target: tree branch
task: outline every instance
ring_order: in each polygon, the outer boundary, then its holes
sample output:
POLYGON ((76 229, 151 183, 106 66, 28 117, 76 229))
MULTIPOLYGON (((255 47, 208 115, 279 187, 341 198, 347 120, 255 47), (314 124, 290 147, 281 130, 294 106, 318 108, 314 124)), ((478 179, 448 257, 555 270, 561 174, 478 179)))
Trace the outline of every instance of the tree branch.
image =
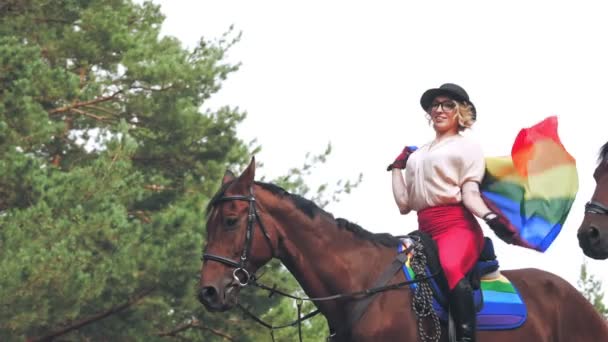
POLYGON ((146 215, 145 211, 139 210, 135 210, 137 211, 129 211, 128 214, 131 215, 132 215, 138 218, 142 221, 147 224, 151 222, 152 221, 150 217, 147 215, 146 215))
POLYGON ((162 332, 156 334, 160 337, 165 337, 169 336, 174 337, 179 333, 192 328, 194 325, 195 320, 191 320, 190 322, 180 325, 179 325, 174 329, 166 332, 162 332))
POLYGON ((53 109, 48 112, 50 115, 67 112, 76 108, 87 106, 99 103, 108 101, 113 99, 123 91, 120 90, 108 96, 100 97, 92 100, 79 102, 76 102, 68 106, 53 109))
POLYGON ((73 107, 70 111, 92 118, 98 121, 104 121, 108 119, 107 117, 104 117, 93 114, 85 111, 74 108, 73 107))
POLYGON ((151 91, 161 92, 174 88, 175 86, 176 85, 172 84, 168 86, 148 86, 138 85, 134 85, 129 88, 129 90, 143 90, 153 92, 151 91))
POLYGON ((167 187, 163 185, 153 184, 146 184, 148 185, 144 185, 144 188, 151 191, 158 192, 165 191, 165 190, 169 191, 173 191, 177 189, 174 187, 167 187))
POLYGON ((235 341, 235 339, 231 336, 226 333, 219 330, 215 329, 202 325, 198 319, 193 319, 189 322, 181 325, 170 331, 158 333, 157 336, 162 337, 177 337, 179 333, 187 330, 192 328, 196 328, 202 330, 208 331, 215 335, 223 338, 229 341, 235 341))
MULTIPOLYGON (((1 1, 0 3, 0 15, 6 14, 10 11, 14 11, 17 9, 12 7, 11 6, 15 5, 16 8, 17 6, 22 4, 19 4, 19 1, 12 1, 6 0, 8 1, 1 1), (5 10, 6 7, 6 13, 1 13, 1 12, 5 10)), ((23 8, 19 8, 22 10, 23 10, 23 8)))
POLYGON ((55 331, 40 337, 31 338, 26 341, 30 342, 51 342, 57 337, 64 335, 72 331, 77 330, 85 326, 106 318, 112 315, 120 312, 138 303, 142 299, 154 291, 154 288, 150 288, 142 291, 135 295, 126 302, 122 304, 80 320, 75 322, 70 322, 68 326, 55 331))
POLYGON ((114 116, 119 116, 119 113, 114 112, 108 109, 104 108, 100 106, 92 105, 86 105, 86 107, 108 114, 114 116))

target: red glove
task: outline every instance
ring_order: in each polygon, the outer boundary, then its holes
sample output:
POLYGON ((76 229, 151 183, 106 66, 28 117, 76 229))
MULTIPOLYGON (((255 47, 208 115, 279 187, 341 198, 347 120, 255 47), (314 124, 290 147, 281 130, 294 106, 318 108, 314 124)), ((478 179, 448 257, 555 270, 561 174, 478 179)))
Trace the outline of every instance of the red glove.
POLYGON ((487 213, 483 218, 486 223, 494 232, 498 237, 509 244, 513 244, 515 232, 511 231, 508 226, 509 226, 508 222, 505 222, 502 217, 494 213, 487 213))
POLYGON ((406 168, 406 164, 409 157, 417 148, 416 146, 406 146, 402 151, 397 157, 394 162, 390 164, 387 168, 387 171, 391 171, 394 168, 404 169, 406 168))

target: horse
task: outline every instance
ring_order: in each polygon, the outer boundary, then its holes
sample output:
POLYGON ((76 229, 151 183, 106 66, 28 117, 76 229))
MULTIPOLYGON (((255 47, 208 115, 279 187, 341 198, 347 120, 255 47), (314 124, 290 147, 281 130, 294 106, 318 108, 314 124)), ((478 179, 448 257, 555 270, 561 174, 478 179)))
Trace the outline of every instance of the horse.
MULTIPOLYGON (((351 293, 373 287, 387 266, 394 260, 400 240, 387 233, 372 233, 343 218, 336 219, 311 201, 286 191, 275 184, 255 181, 255 157, 238 177, 226 171, 220 188, 207 206, 207 241, 204 250, 198 293, 198 298, 208 311, 226 311, 238 305, 239 290, 248 284, 257 270, 273 258, 278 258, 294 277, 308 296, 318 298, 335 296, 335 300, 314 301, 317 308, 326 318, 333 341, 419 341, 418 322, 412 307, 413 293, 409 287, 401 287, 375 294, 361 317, 350 325, 351 315, 361 298, 343 297, 336 294, 351 293)), ((526 321, 518 329, 495 331, 477 331, 477 340, 483 342, 529 341, 542 342, 587 341, 608 341, 608 325, 590 303, 569 283, 556 275, 537 269, 520 269, 501 272, 516 285, 525 302, 528 312, 526 321)), ((386 285, 398 284, 406 279, 402 272, 395 272, 386 285)), ((441 327, 440 341, 448 341, 448 329, 444 323, 441 327)))
POLYGON ((585 212, 584 217, 577 234, 580 246, 584 254, 592 258, 601 260, 608 259, 608 141, 600 150, 598 164, 594 172, 593 176, 596 182, 596 187, 591 199, 585 206, 585 212))

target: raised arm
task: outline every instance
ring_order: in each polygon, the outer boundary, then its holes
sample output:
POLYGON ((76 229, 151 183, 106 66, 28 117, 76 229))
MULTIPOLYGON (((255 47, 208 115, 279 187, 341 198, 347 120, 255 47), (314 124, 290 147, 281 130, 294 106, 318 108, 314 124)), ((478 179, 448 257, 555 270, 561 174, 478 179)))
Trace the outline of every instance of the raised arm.
POLYGON ((392 169, 392 189, 395 201, 399 209, 400 213, 405 215, 411 211, 409 204, 409 198, 405 181, 404 177, 400 169, 394 168, 396 169, 392 169))
POLYGON ((408 214, 411 210, 409 203, 409 197, 407 191, 406 182, 403 174, 401 170, 404 170, 410 155, 418 148, 414 146, 406 146, 397 157, 393 163, 389 164, 387 171, 392 171, 392 188, 395 201, 401 214, 408 214))

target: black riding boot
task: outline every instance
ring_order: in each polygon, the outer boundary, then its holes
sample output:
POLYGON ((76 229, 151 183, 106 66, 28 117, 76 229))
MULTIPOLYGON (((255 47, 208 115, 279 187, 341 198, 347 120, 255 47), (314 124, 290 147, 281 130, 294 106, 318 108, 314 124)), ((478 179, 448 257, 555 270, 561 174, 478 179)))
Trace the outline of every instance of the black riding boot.
POLYGON ((475 342, 476 322, 476 312, 473 297, 473 292, 469 281, 465 278, 463 278, 450 293, 449 306, 455 323, 457 342, 475 342))

